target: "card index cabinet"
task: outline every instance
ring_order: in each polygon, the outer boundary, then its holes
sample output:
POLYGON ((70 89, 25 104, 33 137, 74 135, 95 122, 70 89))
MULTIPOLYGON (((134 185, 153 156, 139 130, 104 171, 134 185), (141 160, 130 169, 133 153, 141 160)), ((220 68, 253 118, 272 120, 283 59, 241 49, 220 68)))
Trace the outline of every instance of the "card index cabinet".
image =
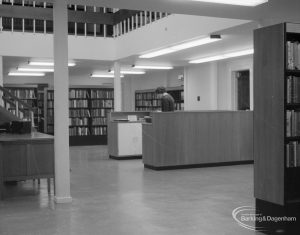
MULTIPOLYGON (((69 128, 70 144, 71 146, 88 145, 103 145, 107 144, 107 115, 114 109, 113 89, 109 88, 70 88, 69 93, 69 128)), ((54 91, 48 89, 46 102, 47 110, 47 134, 54 134, 54 91)))
POLYGON ((283 23, 258 29, 254 31, 254 194, 257 199, 283 206, 293 203, 300 203, 300 24, 287 23, 283 23))

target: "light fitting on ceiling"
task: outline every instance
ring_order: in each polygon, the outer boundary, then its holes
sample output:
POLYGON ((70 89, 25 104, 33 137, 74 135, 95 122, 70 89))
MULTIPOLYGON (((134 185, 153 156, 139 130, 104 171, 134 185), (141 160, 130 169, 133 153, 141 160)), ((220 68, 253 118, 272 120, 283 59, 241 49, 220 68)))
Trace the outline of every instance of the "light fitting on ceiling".
MULTIPOLYGON (((29 61, 28 63, 29 65, 40 66, 54 66, 54 62, 46 61, 29 61)), ((68 66, 70 67, 74 67, 76 64, 73 62, 68 62, 68 66)))
POLYGON ((226 4, 232 5, 247 6, 254 7, 258 5, 260 5, 264 3, 268 2, 268 0, 191 0, 194 1, 205 2, 209 3, 226 4))
POLYGON ((54 72, 54 69, 52 68, 32 68, 18 67, 17 69, 18 71, 27 72, 54 72))
POLYGON ((132 67, 135 69, 146 69, 161 70, 169 70, 174 68, 171 66, 159 66, 143 65, 133 65, 132 67))
POLYGON ((209 35, 211 36, 199 39, 186 42, 185 42, 158 50, 143 54, 144 55, 138 56, 141 58, 151 58, 179 51, 190 48, 206 44, 214 42, 221 40, 221 36, 219 35, 209 35))
MULTIPOLYGON (((93 78, 114 78, 114 75, 112 74, 91 74, 90 77, 93 78)), ((121 77, 124 77, 122 74, 121 77)))
POLYGON ((254 49, 250 49, 246 50, 239 51, 223 54, 218 55, 209 57, 206 57, 194 60, 189 61, 189 63, 197 64, 202 63, 214 61, 226 59, 231 58, 237 57, 241 56, 250 55, 254 53, 254 49))
MULTIPOLYGON (((125 70, 121 70, 120 73, 123 74, 130 74, 134 75, 145 74, 145 71, 139 71, 125 70)), ((114 71, 112 70, 107 71, 110 73, 113 73, 114 75, 114 71)))
POLYGON ((31 73, 27 72, 29 73, 23 72, 10 72, 9 71, 8 76, 45 76, 45 73, 31 73))

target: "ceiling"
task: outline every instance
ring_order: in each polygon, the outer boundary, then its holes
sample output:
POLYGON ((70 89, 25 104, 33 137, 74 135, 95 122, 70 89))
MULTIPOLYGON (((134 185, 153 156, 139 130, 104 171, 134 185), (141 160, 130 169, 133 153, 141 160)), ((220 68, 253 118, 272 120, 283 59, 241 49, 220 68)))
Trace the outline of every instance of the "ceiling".
MULTIPOLYGON (((223 40, 210 44, 155 58, 147 61, 148 62, 173 65, 174 66, 183 66, 187 64, 189 60, 231 51, 251 48, 253 44, 252 31, 260 25, 266 25, 286 21, 300 22, 300 16, 299 12, 300 6, 300 0, 269 0, 269 2, 255 7, 246 7, 217 4, 202 3, 189 0, 99 0, 68 0, 68 3, 76 4, 102 6, 125 9, 142 10, 149 10, 164 11, 172 13, 196 15, 223 18, 245 19, 255 21, 228 29, 224 29, 213 33, 220 33, 223 40)), ((70 73, 79 76, 82 74, 91 73, 102 69, 106 70, 110 68, 113 62, 103 61, 83 61, 76 61, 77 65, 75 68, 70 68, 70 73)), ((24 58, 8 57, 4 59, 4 73, 8 72, 9 69, 14 68, 23 63, 27 63, 30 58, 24 58)), ((137 55, 121 59, 121 63, 129 65, 139 62, 143 64, 143 60, 139 60, 137 55)), ((53 0, 48 0, 48 2, 53 2, 53 0)))

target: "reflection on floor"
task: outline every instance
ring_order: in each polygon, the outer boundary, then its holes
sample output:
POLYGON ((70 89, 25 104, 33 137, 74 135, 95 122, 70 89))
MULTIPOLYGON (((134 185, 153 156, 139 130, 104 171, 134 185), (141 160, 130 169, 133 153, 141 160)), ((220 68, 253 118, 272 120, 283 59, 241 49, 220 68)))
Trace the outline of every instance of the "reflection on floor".
POLYGON ((0 234, 40 234, 44 235, 53 234, 93 234, 116 235, 120 234, 141 235, 180 235, 217 235, 221 234, 236 235, 258 234, 254 232, 241 227, 234 221, 231 214, 233 209, 242 206, 254 206, 253 187, 253 165, 248 165, 164 171, 155 171, 144 169, 141 160, 116 161, 107 159, 107 150, 105 146, 95 146, 91 147, 71 147, 71 190, 73 203, 58 205, 53 202, 53 189, 48 196, 46 181, 42 181, 40 186, 35 182, 29 181, 7 186, 6 199, 0 202, 0 234))

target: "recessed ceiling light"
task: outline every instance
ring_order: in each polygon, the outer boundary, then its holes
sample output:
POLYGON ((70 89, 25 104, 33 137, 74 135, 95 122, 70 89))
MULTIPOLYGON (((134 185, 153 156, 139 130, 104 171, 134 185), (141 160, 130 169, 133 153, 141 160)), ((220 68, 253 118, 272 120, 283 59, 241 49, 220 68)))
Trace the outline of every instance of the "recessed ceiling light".
MULTIPOLYGON (((134 74, 138 75, 139 74, 145 74, 145 71, 139 71, 125 70, 121 70, 120 73, 123 74, 134 74)), ((114 71, 113 70, 109 70, 109 72, 114 74, 114 71)))
POLYGON ((209 37, 207 37, 182 43, 159 50, 154 51, 138 56, 141 58, 151 58, 175 52, 186 49, 202 45, 210 43, 221 40, 221 39, 220 35, 212 35, 209 37))
POLYGON ((18 71, 33 72, 52 72, 55 70, 52 68, 30 68, 18 67, 17 69, 18 71))
MULTIPOLYGON (((114 75, 112 74, 91 74, 90 77, 95 78, 114 78, 114 75)), ((122 74, 121 77, 124 77, 122 74)))
POLYGON ((33 73, 19 72, 10 72, 9 71, 8 76, 45 76, 45 73, 33 73))
POLYGON ((233 5, 248 6, 252 6, 252 7, 268 2, 268 0, 191 0, 193 1, 206 2, 210 3, 225 4, 233 5))
POLYGON ((167 70, 173 69, 173 67, 171 66, 156 66, 140 65, 133 65, 132 67, 136 69, 148 69, 167 70))
POLYGON ((188 62, 196 64, 208 62, 220 60, 230 58, 242 56, 249 55, 254 53, 254 49, 247 49, 249 50, 238 51, 230 53, 223 54, 209 57, 202 58, 190 61, 188 62))
MULTIPOLYGON (((31 61, 30 60, 29 65, 42 66, 54 66, 54 62, 38 61, 31 61)), ((71 67, 75 66, 76 64, 73 62, 68 62, 68 66, 71 67)))

